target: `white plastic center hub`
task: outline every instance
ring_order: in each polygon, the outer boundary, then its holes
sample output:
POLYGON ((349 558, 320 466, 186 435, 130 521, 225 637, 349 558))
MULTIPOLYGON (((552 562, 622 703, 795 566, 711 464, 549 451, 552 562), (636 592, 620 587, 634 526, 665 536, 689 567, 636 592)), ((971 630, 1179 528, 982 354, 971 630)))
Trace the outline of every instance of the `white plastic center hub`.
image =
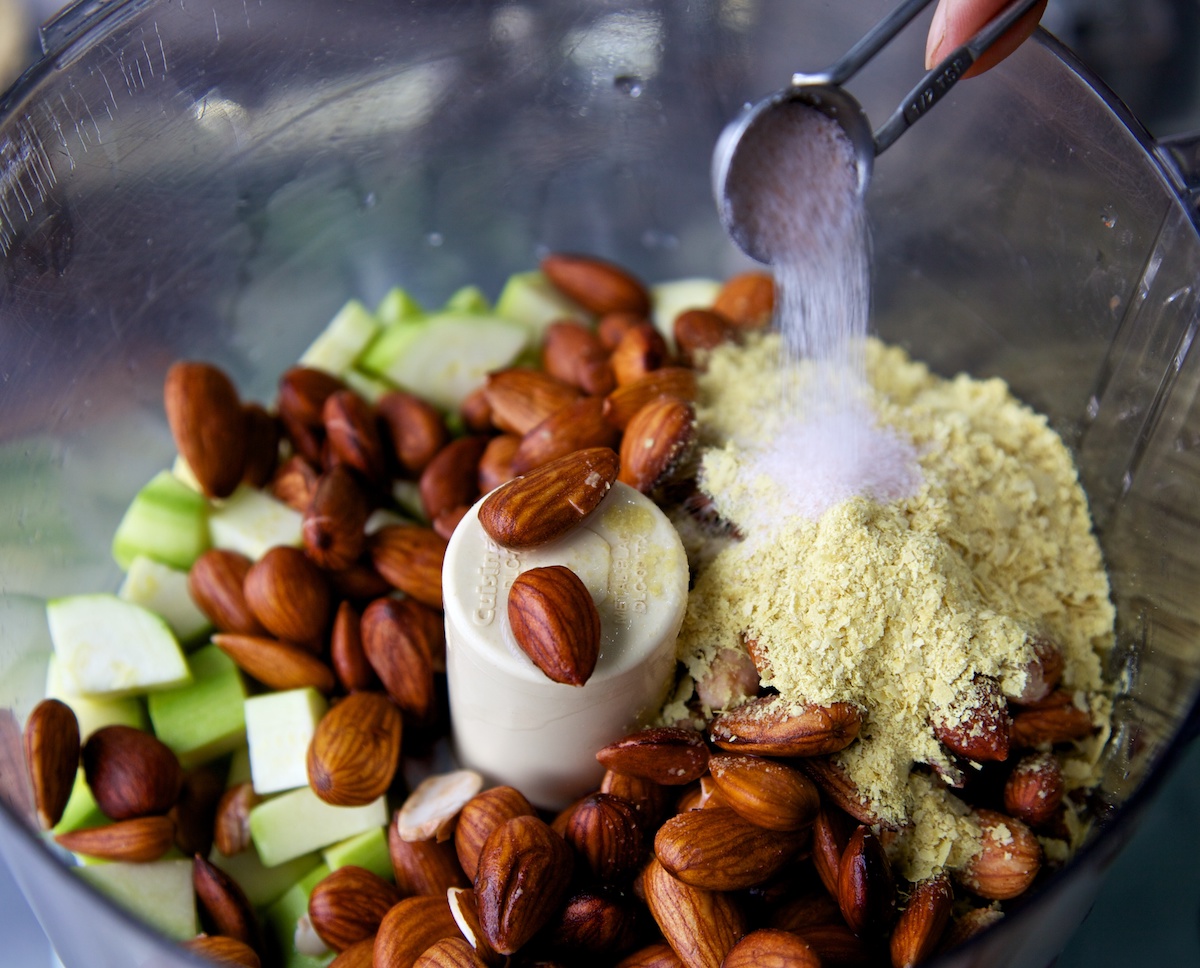
POLYGON ((658 711, 673 677, 674 648, 687 600, 688 564, 679 536, 659 507, 635 490, 618 482, 586 521, 562 539, 528 551, 501 549, 480 527, 477 503, 454 530, 442 569, 447 639, 447 666, 454 744, 461 765, 481 772, 489 782, 513 785, 538 807, 558 809, 597 786, 603 772, 594 755, 600 748, 646 723, 658 711), (516 576, 531 568, 559 564, 572 568, 588 588, 601 616, 601 648, 595 671, 582 688, 553 682, 516 646, 507 618, 507 595, 516 576))

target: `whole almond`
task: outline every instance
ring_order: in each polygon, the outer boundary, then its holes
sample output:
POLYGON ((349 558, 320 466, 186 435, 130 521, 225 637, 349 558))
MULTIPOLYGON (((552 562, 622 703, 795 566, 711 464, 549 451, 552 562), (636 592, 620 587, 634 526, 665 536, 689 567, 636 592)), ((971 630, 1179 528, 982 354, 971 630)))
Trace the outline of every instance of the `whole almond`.
POLYGON ((1002 761, 1008 756, 1012 723, 1005 700, 997 680, 989 676, 977 675, 964 693, 956 698, 948 708, 935 714, 933 725, 934 734, 941 743, 953 752, 979 762, 1002 761))
POLYGON ((454 839, 456 854, 463 870, 469 879, 473 881, 477 870, 479 853, 488 836, 504 822, 518 816, 531 816, 536 814, 535 809, 521 793, 511 786, 501 785, 484 790, 473 797, 462 807, 454 832, 454 839))
POLYGON ((665 869, 684 883, 710 891, 738 891, 761 884, 795 861, 800 843, 799 835, 794 832, 769 831, 746 821, 730 808, 716 807, 677 814, 661 826, 654 839, 654 854, 665 869))
POLYGON ((737 338, 737 328, 723 315, 713 310, 691 309, 680 313, 673 322, 673 334, 681 355, 690 366, 701 367, 706 363, 708 355, 716 348, 737 338))
POLYGON ((188 590, 193 601, 219 631, 261 636, 266 630, 246 601, 244 591, 245 579, 253 563, 249 558, 235 551, 214 548, 206 551, 194 562, 188 574, 188 590))
POLYGON ((500 545, 513 550, 539 546, 564 535, 584 521, 605 497, 617 476, 619 464, 617 454, 608 448, 591 448, 578 451, 543 465, 528 474, 513 480, 492 492, 479 507, 478 517, 483 530, 500 545))
MULTIPOLYGON (((1061 705, 1049 706, 1045 708, 1023 708, 1013 717, 1011 734, 1013 747, 1022 749, 1053 745, 1086 738, 1096 730, 1089 713, 1076 706, 1069 700, 1061 705)), ((1055 697, 1053 693, 1047 699, 1055 697)))
POLYGON ((630 383, 618 387, 605 398, 604 410, 605 418, 622 431, 626 428, 636 413, 649 403, 661 397, 671 397, 687 402, 694 402, 697 395, 696 373, 688 368, 673 366, 663 366, 630 383))
POLYGON ((511 471, 515 474, 524 474, 550 461, 567 455, 574 451, 596 447, 616 448, 620 441, 620 432, 603 417, 604 398, 595 396, 581 398, 553 413, 525 434, 511 457, 511 471))
POLYGON ((174 845, 175 823, 167 816, 133 817, 110 824, 56 835, 55 840, 59 845, 72 852, 110 861, 145 862, 159 859, 174 845))
POLYGON ((425 719, 432 711, 434 700, 434 683, 432 661, 432 646, 428 640, 428 624, 420 614, 420 605, 405 599, 381 598, 371 603, 363 613, 361 625, 363 652, 391 699, 403 710, 419 720, 425 719))
POLYGON ((344 601, 339 604, 334 620, 330 640, 330 661, 339 684, 348 692, 366 691, 378 688, 380 684, 378 677, 366 657, 362 641, 361 616, 350 602, 344 601))
POLYGON ((281 464, 276 470, 268 486, 270 493, 278 500, 302 514, 306 513, 312 499, 320 474, 308 460, 298 454, 294 454, 281 464))
POLYGON ((286 370, 278 383, 277 408, 286 432, 298 453, 312 464, 320 463, 322 444, 324 439, 323 410, 326 400, 333 394, 346 389, 345 383, 338 378, 321 370, 297 366, 286 370))
POLYGON ((242 482, 254 488, 263 488, 270 482, 277 466, 282 429, 277 418, 259 404, 251 402, 244 405, 247 438, 245 463, 242 482))
POLYGON ((376 800, 388 790, 399 764, 402 732, 402 717, 399 709, 384 695, 374 692, 355 692, 337 702, 323 715, 315 730, 307 752, 307 770, 310 787, 320 799, 336 806, 363 806, 376 800))
POLYGON ((688 885, 674 877, 657 860, 652 859, 644 870, 641 880, 643 893, 652 917, 668 943, 687 968, 719 968, 727 954, 746 933, 745 919, 734 897, 730 894, 705 890, 688 885))
POLYGON ((231 857, 248 848, 251 843, 249 820, 250 811, 262 800, 254 790, 252 782, 246 781, 229 788, 223 795, 218 804, 214 827, 214 844, 219 852, 227 857, 231 857))
POLYGON ((1057 759, 1050 753, 1039 753, 1026 756, 1016 765, 1007 780, 1004 789, 1005 811, 1034 828, 1045 824, 1056 814, 1063 799, 1065 788, 1061 767, 1057 759))
POLYGON ((175 803, 182 788, 183 772, 174 753, 156 737, 132 727, 121 725, 109 725, 94 732, 83 746, 82 759, 86 781, 98 805, 105 815, 115 821, 166 813, 175 803))
POLYGON ((630 312, 645 316, 650 312, 651 304, 649 292, 639 280, 626 270, 610 262, 595 257, 553 252, 540 261, 541 270, 554 287, 592 314, 599 316, 612 312, 630 312))
POLYGON ((372 510, 371 502, 358 479, 345 465, 338 464, 321 476, 314 489, 311 502, 303 512, 302 531, 305 552, 312 561, 321 568, 338 571, 348 568, 359 559, 366 547, 365 524, 372 510))
POLYGON ((407 897, 388 912, 380 923, 374 946, 374 965, 379 966, 408 966, 415 963, 423 953, 444 938, 462 938, 445 897, 426 897, 407 897))
POLYGON ((827 890, 816 888, 803 894, 791 896, 772 907, 769 916, 769 926, 796 933, 810 927, 828 924, 842 924, 841 912, 836 900, 827 890))
POLYGON ((401 901, 402 895, 396 886, 364 868, 352 865, 345 865, 334 870, 315 885, 309 897, 308 916, 317 935, 333 950, 341 951, 355 943, 374 936, 388 912, 401 901))
POLYGON ((839 702, 825 706, 793 704, 778 696, 765 696, 717 715, 711 727, 711 740, 723 749, 769 756, 787 756, 810 757, 836 752, 848 746, 857 736, 862 723, 862 713, 855 704, 839 702))
POLYGON ((647 404, 636 413, 627 426, 620 445, 620 474, 618 479, 643 493, 648 493, 667 482, 690 453, 696 437, 696 420, 693 405, 671 397, 664 397, 647 404))
POLYGON ((709 752, 702 736, 695 731, 677 727, 650 727, 631 734, 601 749, 596 755, 597 760, 609 770, 647 779, 666 786, 680 786, 696 780, 707 771, 709 752))
POLYGON ((1059 684, 1064 670, 1065 662, 1060 648, 1055 642, 1043 636, 1035 636, 1031 643, 1034 653, 1034 658, 1027 666, 1024 686, 1019 693, 1006 695, 1008 699, 1018 705, 1032 705, 1044 700, 1059 684))
POLYGON ((44 829, 51 829, 60 821, 72 791, 80 763, 81 737, 78 722, 74 712, 69 706, 57 699, 44 699, 35 706, 26 721, 24 733, 24 751, 39 821, 44 829))
POLYGON ((487 968, 487 964, 464 938, 449 937, 437 941, 418 957, 413 964, 413 968, 487 968))
POLYGON ((376 411, 390 439, 392 451, 402 469, 412 475, 419 475, 447 442, 448 434, 442 417, 432 405, 416 396, 402 391, 393 391, 383 395, 376 403, 376 411))
POLYGON ((632 905, 618 894, 592 889, 585 889, 572 894, 544 930, 548 948, 567 957, 587 960, 602 958, 627 949, 636 936, 635 929, 636 915, 632 905))
POLYGON ((523 435, 552 414, 577 400, 582 394, 577 388, 542 371, 523 368, 512 368, 489 374, 485 386, 486 397, 491 413, 491 421, 499 430, 523 435))
POLYGON ((860 825, 851 835, 840 859, 837 897, 843 917, 852 931, 860 937, 879 937, 890 929, 894 915, 895 889, 890 863, 878 838, 866 825, 860 825))
POLYGON ((206 363, 182 361, 173 364, 167 372, 164 388, 164 403, 167 417, 176 447, 209 497, 228 497, 241 481, 246 461, 248 430, 246 414, 232 381, 218 368, 206 363))
POLYGON ((665 338, 652 323, 646 322, 629 328, 623 335, 613 350, 609 361, 617 386, 628 385, 667 364, 670 354, 665 338))
POLYGON ((949 923, 953 901, 953 891, 949 876, 944 872, 915 884, 910 894, 907 906, 898 919, 890 940, 890 951, 893 968, 912 968, 928 959, 936 949, 949 923))
POLYGON ((499 434, 490 440, 480 460, 478 471, 478 485, 480 494, 486 494, 517 476, 513 463, 523 438, 515 434, 499 434))
POLYGON ((981 826, 982 836, 980 850, 958 873, 961 882, 979 896, 991 900, 1006 900, 1020 895, 1030 886, 1040 870, 1042 858, 1041 846, 1032 831, 1022 822, 997 812, 979 808, 972 813, 981 826))
POLYGON ((552 681, 573 686, 584 686, 594 670, 599 654, 601 627, 599 612, 586 585, 570 568, 562 565, 552 565, 525 570, 513 581, 508 594, 507 615, 514 640, 527 657, 552 681))
POLYGON ((203 920, 214 929, 216 934, 231 937, 256 949, 260 946, 260 929, 253 907, 243 890, 234 878, 198 854, 193 859, 193 887, 203 920))
POLYGON ((543 368, 553 376, 582 390, 589 395, 605 395, 615 387, 615 379, 608 358, 610 352, 594 329, 575 321, 566 320, 552 323, 547 327, 543 335, 542 356, 543 368))
POLYGON ((843 766, 831 757, 811 757, 798 761, 798 765, 819 788, 824 798, 836 808, 861 823, 870 826, 879 826, 889 829, 896 829, 896 823, 883 817, 873 802, 862 794, 843 766))
POLYGON ((534 936, 550 919, 565 897, 572 873, 572 852, 564 841, 537 817, 523 816, 510 819, 491 833, 481 850, 475 884, 480 924, 487 942, 500 954, 512 955, 534 936))
POLYGON ((774 965, 785 966, 789 968, 821 968, 822 963, 813 948, 798 935, 782 930, 771 928, 761 928, 748 934, 732 948, 722 963, 722 968, 761 968, 774 965))
POLYGON ((670 791, 668 787, 649 779, 606 770, 600 785, 600 792, 612 794, 628 802, 634 807, 644 831, 654 832, 664 818, 668 809, 670 791))
POLYGON ((241 670, 271 689, 284 690, 311 687, 325 694, 332 693, 336 686, 336 680, 330 667, 310 652, 295 645, 266 637, 231 634, 213 635, 212 640, 241 670))
POLYGON ((491 439, 480 434, 459 438, 446 445, 426 466, 419 479, 419 492, 426 515, 432 521, 444 512, 462 506, 471 506, 479 496, 479 463, 491 439))
POLYGON ((373 408, 360 396, 352 390, 347 389, 334 392, 325 400, 322 410, 322 421, 329 449, 335 463, 345 464, 373 484, 382 484, 387 474, 387 455, 373 408))
POLYGON ((453 843, 449 841, 440 842, 435 839, 409 841, 400 837, 397 823, 388 825, 388 841, 391 864, 397 887, 404 896, 423 895, 444 896, 450 888, 467 888, 470 882, 458 862, 453 843))
POLYGON ((954 918, 950 928, 946 933, 940 950, 947 951, 957 947, 1003 919, 1005 914, 996 905, 986 907, 972 908, 958 915, 954 918))
POLYGON ((252 611, 265 628, 276 637, 298 644, 321 643, 331 619, 331 596, 328 582, 317 566, 299 549, 287 546, 277 546, 268 550, 247 572, 244 587, 245 598, 252 611))
POLYGON ((368 539, 368 549, 375 570, 394 587, 422 603, 433 608, 442 608, 441 571, 446 549, 447 541, 430 528, 401 525, 388 525, 379 529, 368 539))
POLYGON ((784 831, 799 830, 813 823, 819 809, 819 795, 813 783, 799 770, 774 760, 746 755, 722 753, 709 756, 709 771, 726 803, 748 821, 766 829, 784 831))
POLYGON ((615 349, 627 331, 650 321, 648 313, 642 313, 617 311, 602 315, 597 324, 596 331, 602 345, 610 352, 615 349))
POLYGON ((682 968, 683 962, 670 946, 665 942, 657 942, 639 949, 628 955, 617 963, 616 968, 682 968))
POLYGON ((645 847, 640 817, 632 804, 610 794, 593 793, 579 801, 572 810, 565 825, 564 837, 582 859, 595 877, 602 883, 614 883, 634 871, 643 860, 645 847))
POLYGON ((217 965, 236 966, 240 968, 261 968, 261 960, 255 950, 241 941, 220 935, 202 935, 180 942, 181 947, 217 965))
POLYGON ((822 804, 813 823, 812 834, 812 860, 819 877, 829 894, 836 897, 838 890, 838 883, 842 853, 848 843, 852 830, 850 818, 839 809, 827 804, 822 804))
POLYGON ((774 313, 775 293, 774 281, 770 275, 764 272, 753 271, 731 276, 722 286, 714 300, 713 310, 720 313, 741 329, 755 330, 764 328, 770 323, 774 313))

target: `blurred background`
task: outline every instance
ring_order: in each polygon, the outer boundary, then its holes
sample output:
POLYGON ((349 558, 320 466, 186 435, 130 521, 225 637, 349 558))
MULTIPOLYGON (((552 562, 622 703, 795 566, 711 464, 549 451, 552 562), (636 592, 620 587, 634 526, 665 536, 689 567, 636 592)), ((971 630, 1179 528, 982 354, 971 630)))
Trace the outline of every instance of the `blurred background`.
MULTIPOLYGON (((1200 823, 1200 745, 1195 743, 1149 809, 1150 815, 1115 866, 1088 920, 1057 964, 1057 968, 1105 968, 1109 966, 1200 965, 1200 823)), ((1200 131, 1200 0, 1051 0, 1042 24, 1071 49, 1117 93, 1156 138, 1200 131)), ((0 0, 0 90, 4 89, 41 54, 37 26, 52 16, 61 5, 57 0, 0 0)), ((50 968, 56 961, 8 872, 0 862, 0 919, 7 930, 0 963, 18 968, 50 968)), ((96 6, 112 0, 86 0, 96 6)), ((821 65, 795 64, 797 70, 821 65)))

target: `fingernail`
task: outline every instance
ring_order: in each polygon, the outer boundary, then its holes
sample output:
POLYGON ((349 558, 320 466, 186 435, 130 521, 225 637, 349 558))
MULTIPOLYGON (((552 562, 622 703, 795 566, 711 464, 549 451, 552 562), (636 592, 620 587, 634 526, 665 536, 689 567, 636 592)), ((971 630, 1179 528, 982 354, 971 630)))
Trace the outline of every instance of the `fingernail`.
POLYGON ((939 60, 940 51, 945 39, 947 16, 947 9, 951 0, 940 0, 935 10, 928 34, 925 58, 925 69, 931 69, 939 60))

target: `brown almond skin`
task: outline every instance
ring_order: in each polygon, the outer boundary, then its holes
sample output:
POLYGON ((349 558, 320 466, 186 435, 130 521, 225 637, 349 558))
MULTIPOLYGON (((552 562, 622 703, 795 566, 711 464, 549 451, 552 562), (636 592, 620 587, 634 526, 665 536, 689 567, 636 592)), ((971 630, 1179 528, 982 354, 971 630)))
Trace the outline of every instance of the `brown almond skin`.
POLYGON ((333 394, 346 389, 345 383, 333 375, 319 369, 297 366, 284 371, 278 384, 277 409, 286 432, 305 458, 314 464, 320 461, 320 444, 323 439, 323 411, 326 400, 333 394), (313 444, 317 444, 315 454, 307 451, 313 444))
POLYGON ((892 934, 889 947, 893 968, 912 968, 928 959, 936 949, 949 923, 953 901, 953 890, 949 876, 944 872, 920 882, 913 887, 907 906, 898 919, 892 934))
POLYGON ((394 822, 388 825, 388 841, 391 863, 398 889, 404 896, 423 895, 445 896, 450 888, 465 888, 470 885, 470 881, 459 864, 453 843, 449 841, 428 840, 408 841, 400 837, 397 826, 394 822))
POLYGON ((766 829, 784 831, 800 830, 812 824, 816 817, 820 803, 816 787, 803 773, 785 764, 769 759, 740 754, 718 753, 709 757, 709 771, 726 803, 748 821, 766 829))
POLYGON ((592 314, 600 316, 613 312, 628 312, 646 316, 650 312, 651 302, 648 290, 638 279, 622 267, 596 257, 563 253, 553 253, 543 258, 540 264, 541 270, 554 287, 592 314))
POLYGON ((441 415, 431 404, 412 394, 401 391, 393 391, 383 395, 376 403, 375 409, 390 441, 392 452, 400 467, 409 475, 419 475, 448 441, 448 433, 441 415))
POLYGON ((714 300, 712 309, 721 314, 741 330, 759 330, 770 324, 774 312, 775 290, 773 278, 767 273, 752 271, 730 277, 722 286, 714 300))
POLYGON ((55 842, 72 852, 110 861, 147 862, 159 859, 174 845, 175 823, 167 816, 133 818, 102 826, 55 835, 55 842))
POLYGON ((566 320, 551 323, 543 334, 542 357, 543 368, 554 377, 577 387, 589 395, 605 395, 615 387, 615 379, 608 358, 610 350, 604 344, 596 331, 580 322, 566 320))
POLYGON ((433 647, 428 639, 430 626, 419 612, 419 606, 408 600, 381 598, 371 603, 363 613, 361 627, 364 654, 392 700, 403 710, 420 721, 430 716, 434 702, 434 682, 431 656, 433 647))
POLYGON ((941 743, 953 752, 979 762, 994 762, 1008 759, 1012 721, 998 681, 990 676, 977 675, 965 695, 956 700, 954 709, 945 718, 935 718, 933 725, 934 734, 941 743), (959 707, 963 707, 966 712, 960 712, 959 707))
POLYGON ((844 923, 811 926, 796 932, 817 953, 822 965, 828 968, 865 968, 878 964, 878 960, 868 948, 844 923))
POLYGON ((550 461, 568 455, 574 451, 596 447, 618 448, 621 433, 603 417, 604 400, 600 396, 588 396, 571 403, 552 414, 525 434, 511 456, 510 465, 513 475, 526 473, 550 461))
POLYGON ((166 745, 150 734, 128 726, 111 725, 97 730, 82 747, 82 758, 86 780, 100 808, 106 816, 115 821, 166 813, 176 802, 183 784, 183 772, 175 755, 166 745))
POLYGON ((992 907, 972 908, 955 918, 940 947, 940 951, 948 951, 958 946, 1004 918, 1004 911, 992 907))
POLYGON ((644 832, 653 833, 665 817, 669 808, 670 788, 651 780, 606 770, 600 785, 600 792, 612 794, 628 802, 634 807, 644 832))
POLYGON ((394 885, 366 869, 352 865, 345 865, 334 870, 315 885, 309 897, 308 912, 314 931, 333 950, 340 951, 375 935, 384 917, 402 898, 402 893, 394 885))
POLYGON ((308 784, 320 799, 336 806, 361 806, 372 802, 388 791, 399 764, 402 733, 402 717, 399 709, 381 692, 356 692, 339 701, 329 709, 317 724, 307 754, 308 784))
POLYGON ((978 895, 989 900, 1006 900, 1019 896, 1032 884, 1040 869, 1042 860, 1041 846, 1028 826, 1016 819, 994 811, 980 808, 973 811, 982 828, 983 834, 981 851, 957 873, 961 883, 978 895))
POLYGON ((813 823, 812 836, 812 859, 819 878, 831 896, 837 896, 841 857, 849 840, 852 829, 850 819, 844 812, 828 804, 822 804, 813 823))
POLYGON ((502 785, 483 790, 464 805, 454 830, 454 839, 456 854, 463 870, 468 878, 473 881, 477 872, 479 853, 490 834, 503 823, 515 817, 536 815, 535 809, 521 793, 511 786, 502 785))
POLYGON ((602 345, 610 352, 615 349, 626 332, 630 329, 650 321, 648 314, 618 311, 604 314, 598 321, 596 331, 602 345))
POLYGON ((270 482, 277 466, 282 429, 277 418, 259 404, 251 402, 244 405, 247 435, 246 457, 242 482, 254 488, 263 488, 270 482))
POLYGON ((260 933, 259 924, 253 908, 239 884, 228 874, 198 854, 193 856, 193 884, 203 921, 214 929, 214 933, 233 938, 257 950, 260 946, 260 933))
POLYGON ((763 883, 795 860, 800 844, 799 835, 793 832, 768 831, 747 822, 730 808, 714 807, 677 814, 662 825, 654 838, 654 854, 665 869, 685 884, 711 891, 738 891, 763 883))
POLYGON ((306 512, 311 502, 320 474, 310 462, 298 454, 294 454, 277 468, 267 488, 274 497, 301 514, 306 512))
POLYGON ((601 627, 599 612, 586 586, 570 568, 559 564, 529 569, 519 575, 510 586, 507 605, 507 615, 516 643, 541 671, 554 682, 575 686, 584 686, 594 670, 599 654, 601 627))
POLYGON ((671 397, 687 402, 694 402, 697 395, 696 373, 690 368, 671 366, 663 366, 630 383, 618 387, 605 398, 604 410, 605 418, 620 430, 625 430, 636 413, 648 403, 661 397, 671 397))
POLYGON ((339 953, 329 964, 328 968, 373 968, 374 962, 374 955, 375 935, 349 946, 339 953))
POLYGON ((491 832, 481 851, 475 881, 481 930, 491 947, 501 954, 512 955, 527 943, 550 919, 565 897, 573 869, 572 852, 562 838, 537 817, 521 816, 509 820, 491 832))
POLYGON ((228 497, 241 481, 246 460, 248 433, 247 417, 232 381, 217 367, 201 362, 180 361, 172 365, 167 373, 164 386, 164 404, 167 418, 177 448, 208 497, 228 497))
POLYGON ((827 706, 811 705, 793 708, 786 700, 776 696, 768 696, 753 700, 717 716, 711 726, 711 740, 722 749, 768 756, 808 757, 834 753, 846 747, 857 737, 862 721, 862 712, 852 703, 833 703, 827 706))
POLYGON ((467 505, 460 505, 443 511, 431 522, 433 530, 448 542, 456 529, 470 509, 467 505))
POLYGON ((616 964, 615 968, 682 968, 683 962, 666 942, 658 942, 646 946, 628 955, 616 964))
POLYGON ((496 429, 492 421, 492 414, 491 407, 486 395, 486 385, 482 384, 465 397, 459 408, 459 414, 467 430, 473 433, 487 433, 496 429))
POLYGON ((694 731, 676 727, 650 727, 628 735, 597 752, 596 758, 608 770, 650 780, 665 786, 681 786, 695 781, 707 771, 709 752, 702 736, 694 731))
POLYGON ((173 809, 168 815, 175 823, 174 842, 181 852, 187 855, 199 854, 208 856, 213 846, 217 807, 226 789, 226 770, 223 764, 205 764, 186 771, 180 794, 173 809))
POLYGON ((483 962, 491 968, 501 968, 508 963, 508 959, 492 949, 484 937, 479 921, 476 896, 473 888, 451 888, 446 893, 447 901, 461 933, 483 962))
POLYGON ((696 367, 703 366, 711 352, 720 346, 737 339, 738 330, 725 316, 713 310, 689 309, 679 314, 673 322, 673 334, 681 355, 690 366, 696 367))
POLYGON ((863 797, 842 766, 830 757, 809 757, 798 761, 798 765, 820 789, 824 799, 839 810, 865 825, 882 827, 886 829, 897 829, 897 824, 884 819, 873 804, 863 797))
POLYGON ((578 399, 582 395, 579 389, 542 371, 524 368, 511 368, 490 374, 485 384, 485 393, 491 416, 491 422, 501 431, 523 435, 554 413, 578 399))
POLYGON ((727 954, 746 933, 745 918, 733 895, 704 890, 687 885, 670 874, 657 859, 652 859, 645 868, 641 879, 643 892, 652 917, 668 943, 687 968, 719 968, 727 954))
POLYGON ((317 566, 299 549, 286 546, 277 546, 268 550, 247 572, 243 590, 247 603, 262 625, 274 636, 298 644, 320 643, 326 632, 331 616, 332 601, 328 582, 317 566))
POLYGON ((1011 815, 1033 827, 1044 825, 1055 816, 1063 800, 1065 789, 1061 766, 1051 753, 1038 753, 1026 756, 1016 765, 1006 781, 1004 792, 1005 810, 1011 815))
POLYGON ((430 528, 416 526, 390 525, 381 528, 368 538, 368 551, 376 571, 394 587, 427 606, 440 609, 442 605, 441 571, 448 541, 430 528))
POLYGON ((331 694, 336 687, 336 679, 330 667, 308 651, 296 645, 265 637, 225 634, 212 636, 213 643, 229 656, 241 670, 271 689, 282 690, 311 687, 325 694, 331 694))
POLYGON ((244 590, 245 579, 253 563, 248 557, 230 550, 212 548, 206 551, 193 563, 188 575, 189 594, 197 606, 219 631, 250 635, 265 635, 266 630, 246 601, 244 590))
POLYGON ((547 946, 553 951, 562 953, 565 959, 593 959, 627 950, 636 938, 635 913, 630 903, 619 895, 592 889, 585 889, 570 896, 556 916, 545 928, 547 946))
POLYGON ((320 568, 336 571, 341 571, 350 567, 359 559, 366 547, 364 527, 372 509, 371 502, 357 477, 344 465, 338 464, 321 476, 314 489, 311 502, 303 512, 302 537, 306 554, 320 568))
POLYGON ((353 390, 345 389, 331 394, 325 401, 322 408, 322 421, 332 462, 344 464, 360 474, 367 481, 376 485, 383 484, 387 474, 387 455, 373 408, 353 390))
POLYGON ((839 867, 838 900, 843 917, 852 931, 861 938, 877 938, 890 929, 893 919, 895 900, 895 887, 890 865, 881 843, 868 826, 860 825, 852 834, 842 854, 839 867))
POLYGON ((610 363, 617 386, 625 386, 666 365, 670 358, 670 352, 665 339, 652 323, 645 322, 629 328, 621 337, 611 354, 610 363))
POLYGON ((491 439, 479 434, 456 439, 442 448, 426 466, 419 479, 419 491, 426 516, 432 521, 443 513, 458 507, 472 505, 479 496, 478 475, 479 462, 491 439))
POLYGON ((1034 659, 1027 665, 1025 686, 1019 693, 1006 695, 1010 702, 1022 706, 1036 705, 1048 697, 1059 684, 1065 667, 1065 663, 1060 647, 1054 641, 1042 636, 1035 636, 1031 643, 1034 653, 1034 659))
POLYGON ((781 903, 773 907, 769 916, 769 926, 796 933, 810 927, 842 923, 841 912, 836 900, 828 891, 818 888, 804 894, 786 899, 781 903))
POLYGON ((617 477, 619 460, 616 453, 608 448, 588 448, 550 462, 492 492, 480 505, 478 516, 484 531, 501 546, 512 549, 522 549, 536 547, 562 536, 584 521, 605 497, 617 477))
POLYGON ((363 603, 393 592, 393 586, 378 574, 371 562, 365 556, 348 568, 340 571, 325 572, 336 599, 346 599, 356 604, 363 603))
POLYGON ((515 434, 499 434, 490 440, 481 458, 478 469, 478 485, 481 494, 486 494, 517 476, 513 463, 523 438, 515 434))
POLYGON ((461 937, 461 933, 450 910, 446 897, 418 896, 403 899, 389 910, 380 924, 374 941, 373 968, 407 968, 415 963, 418 957, 434 944, 445 938, 461 937))
POLYGON ((640 817, 633 805, 611 794, 593 793, 584 798, 574 806, 565 822, 564 839, 570 844, 592 873, 602 883, 615 883, 636 870, 645 857, 645 844, 640 817))
POLYGON ((722 964, 722 968, 799 968, 821 968, 821 961, 811 946, 796 934, 774 928, 761 928, 748 934, 731 949, 722 964))
POLYGON ((54 827, 61 818, 71 794, 79 766, 81 747, 81 737, 77 717, 69 706, 57 699, 44 699, 35 706, 27 719, 23 739, 25 758, 31 782, 39 821, 45 830, 54 827))
POLYGON ((214 844, 219 852, 227 857, 231 857, 248 848, 251 843, 249 823, 249 812, 261 801, 261 797, 255 793, 252 782, 247 781, 229 788, 222 796, 218 804, 214 826, 214 844))
MULTIPOLYGON (((1012 745, 1019 749, 1027 749, 1079 740, 1091 735, 1096 729, 1089 714, 1075 706, 1069 699, 1066 703, 1045 708, 1023 708, 1013 717, 1011 733, 1012 745)), ((1054 698, 1053 692, 1044 702, 1054 698)))
POLYGON ((643 493, 649 493, 667 482, 691 451, 696 437, 696 420, 693 405, 668 396, 648 403, 630 420, 620 444, 621 471, 618 479, 643 493))
POLYGON ((238 968, 261 968, 261 959, 255 950, 241 941, 220 935, 200 935, 195 938, 180 942, 181 947, 218 965, 240 966, 238 968))
POLYGON ((487 964, 475 951, 465 939, 452 937, 439 940, 419 956, 413 964, 413 968, 486 968, 487 964))
POLYGON ((361 616, 350 602, 344 601, 339 604, 334 620, 330 640, 330 661, 339 684, 348 692, 368 691, 380 687, 379 679, 367 659, 363 648, 361 628, 361 616))

